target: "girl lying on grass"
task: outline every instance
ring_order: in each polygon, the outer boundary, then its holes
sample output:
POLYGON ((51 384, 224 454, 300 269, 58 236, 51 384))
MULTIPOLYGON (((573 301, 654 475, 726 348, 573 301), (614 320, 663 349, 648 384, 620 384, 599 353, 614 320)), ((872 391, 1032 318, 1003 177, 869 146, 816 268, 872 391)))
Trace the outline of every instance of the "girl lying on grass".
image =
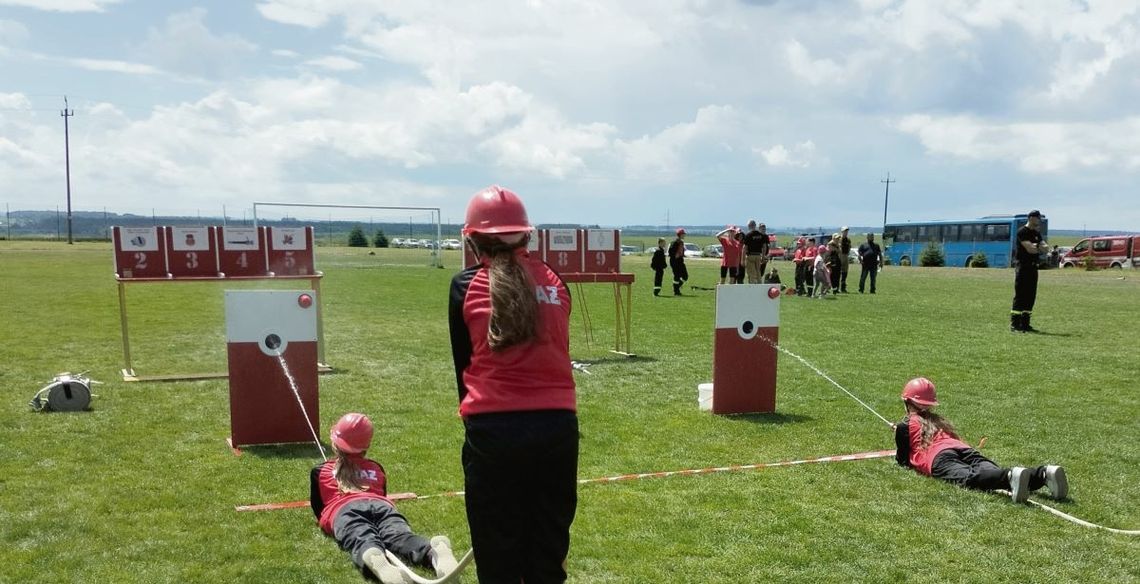
POLYGON ((403 573, 386 558, 383 550, 389 550, 407 563, 434 569, 438 578, 448 574, 458 567, 447 536, 434 536, 430 541, 414 533, 404 517, 398 513, 393 502, 386 497, 386 476, 383 468, 378 462, 364 457, 373 435, 373 426, 367 416, 357 413, 344 414, 331 430, 330 439, 337 457, 317 465, 310 473, 310 503, 323 531, 334 537, 341 548, 350 554, 354 564, 367 576, 369 571, 384 584, 401 584, 406 581, 403 573))
POLYGON ((1064 469, 1059 466, 1041 466, 1031 469, 1020 467, 1002 468, 959 439, 952 423, 930 410, 937 405, 935 386, 930 380, 921 377, 910 380, 904 387, 902 396, 908 415, 895 426, 896 460, 900 466, 913 468, 918 473, 947 481, 968 488, 982 490, 1009 489, 1014 502, 1025 502, 1030 492, 1047 485, 1053 498, 1060 500, 1067 497, 1068 486, 1064 469))

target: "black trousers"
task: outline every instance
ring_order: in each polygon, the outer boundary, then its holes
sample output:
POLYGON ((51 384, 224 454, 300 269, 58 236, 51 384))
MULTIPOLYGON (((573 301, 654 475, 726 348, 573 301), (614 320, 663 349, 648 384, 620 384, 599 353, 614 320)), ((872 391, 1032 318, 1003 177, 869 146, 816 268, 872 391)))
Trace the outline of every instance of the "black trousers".
POLYGON ((351 501, 343 506, 333 520, 333 536, 342 549, 349 553, 354 564, 367 575, 372 573, 365 568, 362 556, 365 551, 373 547, 391 551, 405 561, 420 566, 430 568, 430 542, 425 538, 413 533, 406 519, 390 504, 380 499, 371 498, 351 501))
POLYGON ((683 260, 676 259, 670 262, 670 266, 672 270, 674 280, 673 282, 674 294, 680 293, 681 288, 688 279, 688 274, 686 266, 683 260))
POLYGON ((845 258, 841 265, 841 273, 840 284, 839 284, 841 291, 846 292, 847 290, 847 280, 850 262, 846 258, 846 253, 845 258))
POLYGON ((569 549, 570 537, 569 531, 575 515, 577 500, 578 421, 574 412, 563 410, 512 412, 471 416, 465 421, 466 435, 462 458, 465 475, 466 509, 475 557, 478 579, 481 584, 511 583, 541 584, 564 582, 567 577, 564 564, 569 549))
POLYGON ((797 295, 805 295, 805 279, 806 265, 802 262, 795 265, 795 287, 797 295))
POLYGON ((829 274, 832 293, 838 293, 840 290, 841 266, 837 266, 833 267, 829 266, 829 274))
POLYGON ((664 272, 664 268, 660 269, 654 269, 654 291, 655 293, 659 292, 662 286, 664 272))
MULTIPOLYGON (((1000 467, 972 447, 962 449, 947 449, 939 453, 932 462, 932 476, 967 488, 982 490, 1009 489, 1008 470, 1000 467)), ((1044 467, 1037 467, 1032 471, 1029 486, 1030 490, 1036 490, 1045 485, 1044 467)))
POLYGON ((870 276, 870 292, 875 294, 876 286, 877 266, 869 266, 863 265, 861 271, 859 282, 859 291, 863 292, 867 277, 870 276))
POLYGON ((1015 270, 1014 296, 1012 307, 1012 312, 1031 313, 1035 304, 1038 282, 1038 266, 1032 262, 1022 262, 1015 270))

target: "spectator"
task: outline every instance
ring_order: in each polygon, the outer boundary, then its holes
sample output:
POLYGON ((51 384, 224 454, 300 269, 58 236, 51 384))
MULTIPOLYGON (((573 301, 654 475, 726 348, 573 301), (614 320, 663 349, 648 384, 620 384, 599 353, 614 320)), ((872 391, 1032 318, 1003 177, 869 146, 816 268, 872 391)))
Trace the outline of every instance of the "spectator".
POLYGON ((815 283, 813 296, 817 298, 824 298, 830 290, 830 276, 826 262, 827 252, 827 245, 819 245, 813 260, 814 270, 814 279, 815 283))
POLYGON ((684 251, 685 253, 684 238, 687 232, 682 228, 676 230, 676 238, 670 246, 668 251, 669 259, 669 264, 672 270, 674 278, 673 283, 674 296, 682 296, 681 289, 688 278, 687 267, 686 269, 684 251))
POLYGON ((838 294, 840 289, 839 287, 842 267, 839 251, 840 247, 838 236, 829 242, 826 254, 825 261, 827 263, 830 280, 830 287, 834 295, 838 294))
POLYGON ((883 258, 882 251, 879 245, 875 241, 874 233, 866 233, 866 243, 861 244, 857 251, 861 267, 861 272, 859 282, 859 292, 864 294, 864 288, 866 280, 869 274, 870 280, 870 294, 876 294, 876 277, 878 270, 882 267, 883 258))
POLYGON ((801 237, 796 240, 796 244, 793 259, 795 266, 795 273, 794 277, 796 294, 798 296, 802 296, 806 295, 805 289, 806 273, 810 266, 805 257, 805 248, 806 240, 801 237))
POLYGON ((743 279, 739 273, 740 261, 740 255, 742 251, 743 233, 733 225, 731 225, 715 235, 722 246, 722 252, 720 272, 720 284, 725 284, 726 275, 729 279, 728 283, 734 284, 743 279))
POLYGON ((659 238, 651 260, 651 268, 655 271, 654 280, 653 295, 659 297, 663 281, 663 276, 667 263, 665 257, 665 244, 666 240, 663 238, 659 238))
POLYGON ((814 283, 814 272, 815 260, 818 254, 818 249, 815 237, 810 237, 807 241, 804 254, 804 259, 806 264, 805 279, 805 285, 809 296, 813 295, 814 283))
POLYGON ((846 282, 849 270, 850 254, 852 247, 852 243, 849 237, 849 226, 843 226, 841 230, 840 247, 841 274, 839 282, 840 293, 848 293, 846 282))
POLYGON ((767 234, 760 231, 755 220, 750 220, 748 224, 749 232, 745 235, 743 240, 745 256, 747 277, 750 284, 760 283, 764 267, 766 263, 769 249, 769 242, 767 234))

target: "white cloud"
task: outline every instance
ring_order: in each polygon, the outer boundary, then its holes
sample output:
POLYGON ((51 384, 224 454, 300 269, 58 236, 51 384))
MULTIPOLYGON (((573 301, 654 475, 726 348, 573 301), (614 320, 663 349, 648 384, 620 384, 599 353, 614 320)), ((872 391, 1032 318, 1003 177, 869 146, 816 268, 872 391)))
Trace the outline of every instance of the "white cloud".
POLYGON ((306 60, 304 64, 331 71, 349 71, 358 70, 363 67, 360 62, 341 56, 327 56, 320 58, 306 60))
POLYGON ((260 14, 267 19, 281 23, 313 28, 321 26, 329 20, 330 14, 321 8, 320 4, 312 5, 302 2, 289 2, 271 1, 258 3, 257 8, 260 14))
POLYGON ((79 58, 73 58, 69 59, 62 59, 62 61, 77 67, 93 71, 101 71, 140 75, 152 75, 161 73, 161 71, 149 65, 114 60, 110 60, 79 58))
POLYGON ((726 106, 704 106, 697 111, 694 121, 671 125, 653 136, 645 135, 632 140, 615 140, 614 150, 624 161, 626 172, 631 177, 652 177, 666 182, 684 176, 688 170, 687 156, 693 148, 702 143, 721 145, 725 136, 735 134, 742 124, 741 117, 734 108, 726 106))
POLYGON ((271 51, 271 54, 275 56, 287 58, 296 58, 301 55, 297 52, 292 50, 282 49, 276 49, 271 51))
POLYGON ((769 166, 778 167, 791 167, 806 168, 811 167, 816 156, 816 147, 813 141, 809 140, 793 145, 791 150, 780 143, 766 149, 754 148, 753 152, 759 155, 769 166))
POLYGON ((22 23, 11 20, 0 19, 0 56, 3 56, 11 47, 23 44, 29 38, 28 29, 22 23))
POLYGON ((791 71, 798 76, 804 79, 813 85, 843 81, 847 77, 845 70, 830 59, 812 59, 806 48, 798 40, 793 40, 784 46, 791 71))
POLYGON ((1126 172, 1140 172, 1136 154, 1140 151, 1140 116, 1098 123, 1071 123, 1037 122, 1002 123, 989 122, 968 116, 935 117, 924 115, 911 115, 898 120, 897 127, 903 132, 915 135, 930 153, 970 160, 1011 162, 1027 173, 1052 173, 1075 172, 1091 168, 1106 168, 1126 172))
POLYGON ((0 109, 31 109, 31 103, 26 96, 20 93, 0 93, 0 109))
POLYGON ((123 0, 0 0, 0 6, 13 6, 37 9, 46 11, 69 12, 86 12, 91 11, 102 12, 104 8, 118 3, 123 0))
POLYGON ((223 75, 234 66, 234 61, 256 50, 258 46, 235 34, 216 35, 205 24, 207 13, 202 7, 193 9, 168 16, 162 28, 152 28, 148 31, 146 40, 136 48, 140 58, 152 62, 167 71, 203 78, 211 78, 223 75))

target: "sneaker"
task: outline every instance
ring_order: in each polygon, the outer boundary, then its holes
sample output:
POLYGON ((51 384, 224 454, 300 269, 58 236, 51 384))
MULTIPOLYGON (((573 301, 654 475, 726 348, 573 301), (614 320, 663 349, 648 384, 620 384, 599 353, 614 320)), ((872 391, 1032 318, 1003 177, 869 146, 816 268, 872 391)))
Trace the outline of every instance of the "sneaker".
POLYGON ((458 563, 452 551, 450 541, 447 536, 440 535, 431 538, 430 542, 431 550, 429 556, 436 573, 437 578, 442 577, 455 571, 458 567, 458 563))
POLYGON ((383 584, 406 584, 407 582, 403 573, 396 566, 389 562, 384 552, 379 548, 373 547, 365 551, 362 556, 365 565, 379 580, 383 584))
POLYGON ((1053 499, 1062 500, 1067 497, 1068 487, 1066 474, 1062 466, 1051 465, 1045 467, 1045 477, 1047 486, 1053 499))
POLYGON ((1017 503, 1021 503, 1027 500, 1030 491, 1029 484, 1031 473, 1028 469, 1021 467, 1015 467, 1010 470, 1009 482, 1010 480, 1010 491, 1012 500, 1017 503))

